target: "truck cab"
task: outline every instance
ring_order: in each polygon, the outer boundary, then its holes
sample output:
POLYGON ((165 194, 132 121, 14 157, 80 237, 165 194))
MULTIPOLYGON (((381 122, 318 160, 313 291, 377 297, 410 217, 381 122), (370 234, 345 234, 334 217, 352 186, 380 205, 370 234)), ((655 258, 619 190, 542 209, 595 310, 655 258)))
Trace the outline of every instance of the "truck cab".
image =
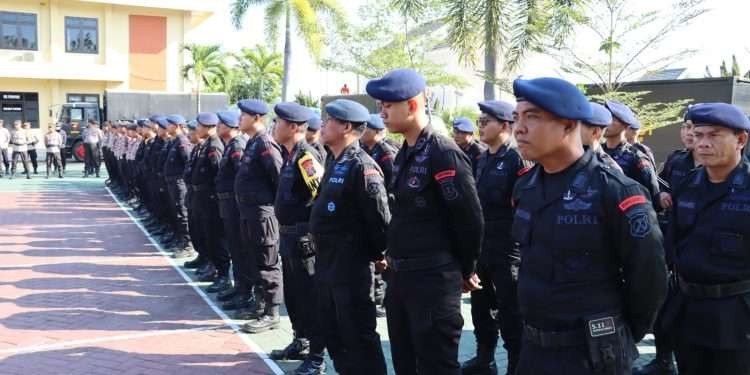
POLYGON ((83 161, 85 158, 85 149, 83 145, 82 135, 83 129, 85 129, 90 120, 94 120, 101 124, 102 114, 98 104, 81 102, 82 103, 66 103, 53 106, 50 110, 50 117, 56 119, 56 125, 59 125, 67 133, 67 141, 65 146, 67 154, 72 154, 73 158, 78 161, 83 161))

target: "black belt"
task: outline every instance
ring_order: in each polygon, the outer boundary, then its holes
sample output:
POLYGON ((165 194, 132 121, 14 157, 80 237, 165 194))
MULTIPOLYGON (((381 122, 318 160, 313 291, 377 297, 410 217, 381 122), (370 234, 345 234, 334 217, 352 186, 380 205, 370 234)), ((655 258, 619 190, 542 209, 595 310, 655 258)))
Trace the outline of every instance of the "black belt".
POLYGON ((714 299, 730 297, 750 293, 750 280, 746 280, 732 283, 711 285, 690 283, 679 277, 679 284, 680 288, 685 295, 696 298, 709 298, 714 299))
POLYGON ((191 185, 193 191, 197 192, 202 191, 206 191, 215 189, 214 188, 214 186, 210 184, 204 184, 200 185, 191 185))
POLYGON ((432 269, 455 262, 455 258, 450 253, 442 253, 433 256, 414 258, 404 258, 398 259, 390 257, 391 256, 386 257, 388 265, 388 267, 397 272, 406 271, 415 271, 432 269))
POLYGON ((280 225, 280 234, 285 234, 296 235, 294 234, 303 235, 309 233, 308 222, 303 222, 292 225, 280 225))
POLYGON ((182 180, 185 179, 181 176, 165 176, 165 180, 168 182, 174 182, 178 180, 182 180))
POLYGON ((221 200, 231 199, 235 199, 235 194, 232 192, 226 192, 222 193, 217 193, 217 198, 221 200))
POLYGON ((542 330, 527 324, 524 324, 523 338, 530 341, 535 344, 544 348, 554 348, 578 346, 585 344, 585 338, 583 329, 579 329, 566 331, 550 331, 542 330))

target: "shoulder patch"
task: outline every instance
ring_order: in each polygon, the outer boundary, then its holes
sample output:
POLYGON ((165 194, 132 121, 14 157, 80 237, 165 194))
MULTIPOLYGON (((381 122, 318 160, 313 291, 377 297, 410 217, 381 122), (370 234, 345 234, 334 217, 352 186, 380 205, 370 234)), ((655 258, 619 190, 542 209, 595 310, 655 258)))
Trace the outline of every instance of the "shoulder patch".
POLYGON ((439 172, 434 176, 435 180, 439 182, 446 179, 451 178, 456 176, 456 170, 454 169, 449 169, 451 170, 446 170, 439 172))
POLYGON ((623 213, 634 206, 641 204, 647 204, 648 200, 645 196, 641 195, 636 195, 627 198, 620 202, 618 205, 619 208, 623 213))
POLYGON ((518 177, 522 176, 531 170, 532 167, 526 166, 518 170, 517 175, 518 177))
POLYGON ((365 169, 364 172, 364 176, 378 175, 382 174, 377 169, 371 168, 369 169, 365 169))

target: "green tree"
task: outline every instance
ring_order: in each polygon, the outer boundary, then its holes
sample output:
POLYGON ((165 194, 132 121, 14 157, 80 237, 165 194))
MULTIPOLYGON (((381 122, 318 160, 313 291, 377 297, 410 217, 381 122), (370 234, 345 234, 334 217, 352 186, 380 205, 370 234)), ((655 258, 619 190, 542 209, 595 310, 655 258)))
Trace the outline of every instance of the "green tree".
MULTIPOLYGON (((719 68, 719 77, 739 77, 750 78, 750 70, 743 75, 742 70, 737 60, 735 55, 732 55, 732 62, 731 73, 727 67, 726 61, 722 60, 722 62, 719 68)), ((704 77, 708 78, 713 77, 709 67, 706 65, 704 77)))
POLYGON ((234 0, 231 6, 231 16, 233 24, 237 29, 241 28, 243 19, 250 6, 265 6, 265 31, 270 45, 275 45, 278 39, 279 25, 283 20, 284 26, 284 42, 282 91, 281 95, 283 102, 287 100, 288 88, 290 77, 290 67, 293 49, 292 44, 292 19, 294 18, 297 31, 304 41, 308 51, 316 60, 320 59, 324 42, 325 31, 322 25, 326 24, 326 18, 337 28, 343 28, 345 18, 343 10, 338 0, 234 0))
MULTIPOLYGON (((461 1, 445 0, 440 2, 444 8, 444 20, 448 26, 448 43, 458 53, 461 61, 474 66, 481 51, 483 58, 483 69, 480 73, 484 80, 484 99, 489 100, 496 98, 495 84, 502 79, 498 77, 498 64, 500 57, 504 55, 504 69, 506 74, 516 69, 529 51, 540 50, 547 44, 559 45, 566 39, 579 15, 578 8, 586 0, 465 0, 461 1)), ((399 7, 404 15, 416 20, 429 3, 436 3, 430 0, 391 0, 393 4, 399 7)))
POLYGON ((271 51, 265 47, 257 44, 254 48, 243 48, 237 58, 239 62, 239 66, 243 69, 247 77, 249 84, 249 97, 258 98, 268 102, 276 101, 279 97, 281 89, 281 83, 284 75, 284 71, 282 65, 282 54, 271 51))
POLYGON ((666 103, 660 102, 648 102, 646 99, 650 91, 639 91, 635 92, 619 91, 611 91, 606 93, 590 95, 591 99, 598 102, 603 102, 606 100, 615 100, 623 103, 629 106, 637 116, 642 125, 643 132, 647 133, 655 129, 673 124, 681 120, 686 107, 693 101, 689 99, 681 100, 666 103))
POLYGON ((316 108, 320 107, 320 102, 319 98, 314 97, 309 90, 308 93, 304 93, 300 90, 295 96, 295 102, 303 106, 307 107, 316 108))
POLYGON ((398 10, 386 2, 371 0, 360 7, 359 11, 362 22, 332 36, 329 57, 322 61, 321 66, 329 70, 353 73, 368 79, 379 77, 396 68, 411 67, 423 74, 431 86, 445 86, 464 87, 468 84, 461 77, 447 72, 444 65, 432 62, 427 56, 428 52, 435 49, 444 40, 434 35, 443 23, 441 19, 427 21, 407 34, 394 34, 393 30, 398 29, 401 22, 398 10))
POLYGON ((187 44, 182 48, 189 53, 192 62, 183 66, 182 73, 184 79, 194 82, 197 96, 196 104, 198 113, 201 109, 201 97, 202 85, 209 85, 217 80, 223 80, 227 72, 225 64, 225 57, 219 45, 209 45, 187 44))

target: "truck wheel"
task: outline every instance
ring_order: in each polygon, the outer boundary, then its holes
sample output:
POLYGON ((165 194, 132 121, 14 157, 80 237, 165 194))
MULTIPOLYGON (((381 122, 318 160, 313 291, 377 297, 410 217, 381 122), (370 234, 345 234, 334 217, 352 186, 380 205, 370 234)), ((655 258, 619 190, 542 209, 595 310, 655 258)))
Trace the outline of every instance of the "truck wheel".
POLYGON ((79 141, 72 146, 72 152, 74 159, 78 162, 83 162, 85 159, 85 148, 83 144, 83 142, 79 141))

